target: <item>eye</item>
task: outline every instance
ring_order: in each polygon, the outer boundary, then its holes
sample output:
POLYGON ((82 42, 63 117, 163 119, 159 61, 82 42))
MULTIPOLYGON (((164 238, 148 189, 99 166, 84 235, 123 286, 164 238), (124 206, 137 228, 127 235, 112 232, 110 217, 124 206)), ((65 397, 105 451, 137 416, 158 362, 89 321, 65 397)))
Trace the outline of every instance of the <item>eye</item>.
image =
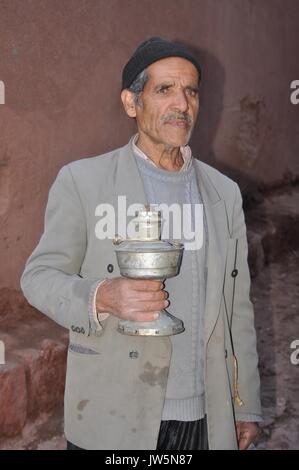
POLYGON ((190 96, 195 97, 198 95, 198 90, 196 89, 188 89, 187 91, 190 96))
POLYGON ((163 95, 167 94, 168 90, 168 87, 163 87, 159 89, 158 92, 160 94, 165 94, 163 95))

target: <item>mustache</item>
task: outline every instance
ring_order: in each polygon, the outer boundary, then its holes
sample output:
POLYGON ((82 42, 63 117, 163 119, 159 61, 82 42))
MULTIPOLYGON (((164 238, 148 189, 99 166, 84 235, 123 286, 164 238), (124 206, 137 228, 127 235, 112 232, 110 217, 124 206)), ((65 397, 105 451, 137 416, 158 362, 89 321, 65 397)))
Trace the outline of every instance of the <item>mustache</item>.
POLYGON ((190 126, 191 126, 193 121, 190 115, 185 113, 175 112, 170 112, 172 113, 168 113, 161 118, 161 123, 164 124, 171 121, 176 120, 180 120, 184 121, 190 126))

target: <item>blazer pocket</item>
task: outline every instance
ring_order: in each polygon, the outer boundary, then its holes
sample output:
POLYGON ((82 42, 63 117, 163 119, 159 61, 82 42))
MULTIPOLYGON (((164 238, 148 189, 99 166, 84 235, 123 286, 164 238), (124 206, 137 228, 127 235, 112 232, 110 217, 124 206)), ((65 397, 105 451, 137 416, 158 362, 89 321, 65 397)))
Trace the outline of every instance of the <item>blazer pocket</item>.
POLYGON ((69 346, 69 350, 70 352, 78 355, 89 356, 93 356, 100 355, 100 353, 99 352, 95 350, 77 343, 70 343, 69 346))
POLYGON ((94 335, 86 336, 70 331, 70 335, 69 346, 68 350, 71 354, 79 356, 95 356, 101 354, 101 346, 102 340, 101 336, 103 335, 103 328, 98 335, 94 335))

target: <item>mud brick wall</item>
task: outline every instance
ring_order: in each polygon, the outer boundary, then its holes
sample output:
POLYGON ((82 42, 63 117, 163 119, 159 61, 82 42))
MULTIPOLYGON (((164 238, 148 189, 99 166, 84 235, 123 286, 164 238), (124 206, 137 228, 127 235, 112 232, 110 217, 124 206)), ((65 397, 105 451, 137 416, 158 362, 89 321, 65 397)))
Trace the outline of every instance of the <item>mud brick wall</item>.
POLYGON ((152 35, 159 35, 185 42, 196 50, 203 65, 202 108, 192 144, 195 155, 235 177, 244 187, 259 181, 270 183, 282 178, 287 174, 298 175, 299 121, 299 105, 295 106, 290 103, 290 83, 299 78, 298 43, 299 4, 297 0, 125 0, 74 0, 70 1, 46 0, 1 0, 0 5, 0 78, 5 84, 5 105, 0 105, 0 250, 1 254, 0 275, 0 287, 19 288, 19 279, 25 261, 41 235, 45 205, 49 188, 61 166, 70 161, 87 156, 101 154, 126 143, 135 129, 133 124, 125 115, 120 102, 121 69, 139 42, 152 35))

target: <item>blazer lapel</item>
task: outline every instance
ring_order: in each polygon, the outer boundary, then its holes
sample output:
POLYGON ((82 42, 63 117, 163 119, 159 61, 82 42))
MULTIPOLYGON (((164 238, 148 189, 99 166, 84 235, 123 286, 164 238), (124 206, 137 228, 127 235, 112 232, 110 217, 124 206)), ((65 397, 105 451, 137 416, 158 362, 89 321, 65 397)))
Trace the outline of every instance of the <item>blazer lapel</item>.
POLYGON ((219 195, 201 162, 196 161, 195 165, 198 181, 200 191, 202 196, 207 225, 208 235, 207 266, 207 282, 206 295, 205 318, 205 337, 206 343, 208 343, 218 317, 220 310, 220 306, 222 294, 226 256, 227 250, 228 233, 227 216, 224 201, 219 195))
POLYGON ((126 196, 126 203, 127 207, 132 204, 147 204, 147 201, 143 184, 133 152, 132 145, 132 138, 127 145, 126 145, 121 149, 115 172, 114 181, 114 197, 117 202, 118 196, 126 196))

